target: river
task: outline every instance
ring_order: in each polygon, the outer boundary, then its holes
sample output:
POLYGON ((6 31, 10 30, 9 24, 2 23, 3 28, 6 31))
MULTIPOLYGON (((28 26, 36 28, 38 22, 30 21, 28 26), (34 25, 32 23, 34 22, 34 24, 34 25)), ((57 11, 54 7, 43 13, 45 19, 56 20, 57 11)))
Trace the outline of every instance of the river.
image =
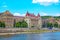
POLYGON ((0 40, 60 40, 60 32, 47 32, 47 33, 35 34, 19 34, 13 35, 8 37, 0 36, 0 40))

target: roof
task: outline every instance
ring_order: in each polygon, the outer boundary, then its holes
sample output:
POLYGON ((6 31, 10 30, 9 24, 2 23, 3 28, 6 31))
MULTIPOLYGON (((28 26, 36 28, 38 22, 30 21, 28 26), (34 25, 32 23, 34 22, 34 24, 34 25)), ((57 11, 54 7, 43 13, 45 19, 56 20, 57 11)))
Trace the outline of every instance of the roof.
POLYGON ((33 17, 37 18, 41 16, 40 15, 39 12, 37 16, 35 16, 35 15, 28 12, 27 11, 26 16, 33 17))
POLYGON ((22 16, 14 16, 14 18, 25 18, 22 16))
POLYGON ((0 13, 0 15, 4 15, 7 16, 5 15, 10 16, 14 16, 8 11, 4 11, 6 12, 0 13))
POLYGON ((37 16, 40 17, 40 16, 39 12, 37 16))

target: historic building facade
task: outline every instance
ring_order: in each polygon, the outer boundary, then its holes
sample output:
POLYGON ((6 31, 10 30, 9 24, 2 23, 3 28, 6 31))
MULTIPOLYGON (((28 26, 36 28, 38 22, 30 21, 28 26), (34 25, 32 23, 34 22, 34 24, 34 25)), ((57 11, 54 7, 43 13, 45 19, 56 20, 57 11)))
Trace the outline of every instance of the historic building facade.
POLYGON ((13 21, 15 20, 17 22, 24 20, 27 22, 28 26, 28 28, 31 28, 33 26, 36 28, 41 28, 42 27, 42 23, 41 18, 39 14, 36 16, 35 15, 28 12, 26 14, 23 18, 23 16, 16 16, 12 15, 9 11, 4 11, 6 12, 0 13, 0 20, 1 22, 5 22, 6 28, 13 28, 15 22, 13 21))

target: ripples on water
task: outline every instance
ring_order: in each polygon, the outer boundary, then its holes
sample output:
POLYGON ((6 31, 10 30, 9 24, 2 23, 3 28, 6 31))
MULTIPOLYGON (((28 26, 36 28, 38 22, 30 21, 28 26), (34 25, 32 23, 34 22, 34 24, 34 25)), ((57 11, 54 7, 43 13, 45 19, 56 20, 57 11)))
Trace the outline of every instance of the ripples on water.
POLYGON ((21 34, 13 35, 8 37, 4 37, 0 36, 0 40, 60 40, 60 32, 48 32, 48 33, 36 34, 21 34))

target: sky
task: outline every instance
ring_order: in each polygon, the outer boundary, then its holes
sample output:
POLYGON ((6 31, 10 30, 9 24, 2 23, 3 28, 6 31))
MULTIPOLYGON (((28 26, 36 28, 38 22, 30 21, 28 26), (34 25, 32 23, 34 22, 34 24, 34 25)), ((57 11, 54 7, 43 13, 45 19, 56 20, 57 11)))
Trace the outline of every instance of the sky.
POLYGON ((60 0, 0 0, 0 14, 2 12, 6 12, 4 11, 8 10, 15 16, 24 16, 25 15, 27 11, 32 14, 34 13, 36 16, 39 12, 40 16, 60 16, 60 0))

